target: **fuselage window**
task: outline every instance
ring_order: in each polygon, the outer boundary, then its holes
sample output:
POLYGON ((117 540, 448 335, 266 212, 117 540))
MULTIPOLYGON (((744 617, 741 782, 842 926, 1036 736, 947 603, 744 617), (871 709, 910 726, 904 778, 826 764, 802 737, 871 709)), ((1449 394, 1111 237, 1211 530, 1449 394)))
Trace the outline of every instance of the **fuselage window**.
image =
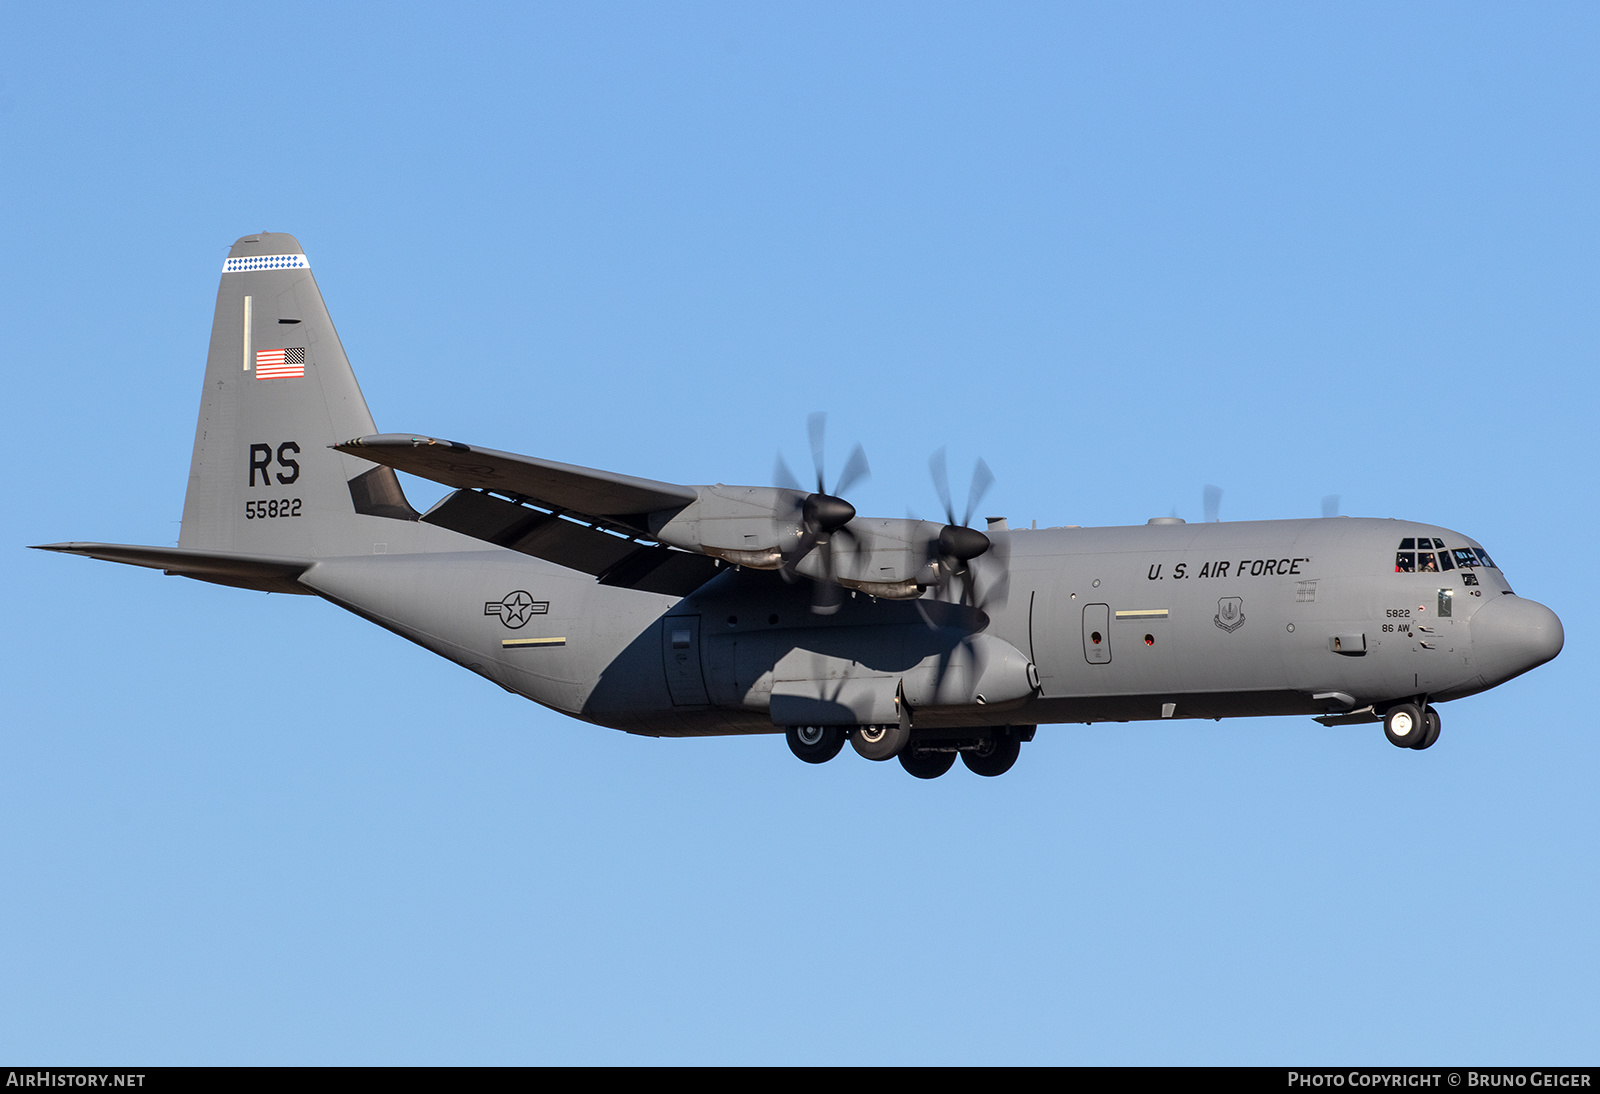
POLYGON ((1420 572, 1438 572, 1438 567, 1435 561, 1435 555, 1431 551, 1419 553, 1417 571, 1420 572))
POLYGON ((1442 540, 1438 538, 1434 538, 1432 541, 1434 547, 1442 550, 1445 546, 1442 540))
POLYGON ((1476 555, 1472 549, 1454 549, 1453 554, 1458 565, 1463 568, 1475 568, 1479 563, 1476 555))
POLYGON ((1492 560, 1482 548, 1476 548, 1475 552, 1478 559, 1484 567, 1493 568, 1497 568, 1492 560))
POLYGON ((1446 550, 1441 550, 1438 555, 1439 564, 1442 571, 1447 571, 1455 569, 1455 564, 1451 552, 1446 550))
POLYGON ((1437 600, 1437 618, 1452 618, 1453 596, 1453 589, 1439 589, 1437 600))
POLYGON ((1402 539, 1399 546, 1399 550, 1414 550, 1416 547, 1415 537, 1402 539))
POLYGON ((1407 573, 1415 572, 1415 556, 1414 552, 1401 551, 1396 554, 1395 572, 1407 573))

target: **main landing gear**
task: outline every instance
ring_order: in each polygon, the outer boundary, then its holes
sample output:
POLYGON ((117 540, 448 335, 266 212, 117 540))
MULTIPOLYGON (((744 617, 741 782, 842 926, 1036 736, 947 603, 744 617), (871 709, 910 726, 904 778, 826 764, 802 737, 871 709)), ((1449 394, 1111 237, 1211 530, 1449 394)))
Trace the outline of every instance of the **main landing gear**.
POLYGON ((982 777, 996 777, 1009 771, 1019 757, 1021 744, 1032 739, 1036 726, 1000 726, 973 730, 945 731, 951 735, 930 735, 913 741, 900 755, 901 764, 907 772, 918 778, 929 779, 936 778, 951 769, 958 754, 969 771, 982 777))
POLYGON ((1436 742, 1440 733, 1442 721, 1435 707, 1417 702, 1404 702, 1390 707, 1385 713, 1383 722, 1385 737, 1397 747, 1419 750, 1427 749, 1436 742))
POLYGON ((786 738, 790 749, 798 758, 808 763, 821 764, 833 759, 843 747, 845 736, 843 726, 792 726, 786 728, 786 738))
POLYGON ((983 777, 996 777, 1008 771, 1019 758, 1021 744, 1032 739, 1035 726, 1002 726, 918 733, 914 738, 910 728, 897 724, 849 726, 787 726, 785 734, 790 750, 804 762, 819 764, 833 759, 842 749, 847 737, 858 754, 869 760, 884 761, 898 757, 902 767, 912 776, 922 779, 934 779, 950 771, 958 754, 969 770, 983 777))

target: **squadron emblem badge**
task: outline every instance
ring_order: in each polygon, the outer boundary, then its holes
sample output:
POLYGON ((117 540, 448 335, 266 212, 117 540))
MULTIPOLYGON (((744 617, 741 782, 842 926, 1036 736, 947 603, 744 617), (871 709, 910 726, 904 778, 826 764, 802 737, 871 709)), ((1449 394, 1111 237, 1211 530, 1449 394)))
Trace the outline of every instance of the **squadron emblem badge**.
POLYGON ((1214 618, 1214 622, 1217 627, 1231 634, 1241 627, 1245 621, 1245 617, 1243 613, 1241 597, 1224 597, 1219 600, 1217 613, 1214 618))

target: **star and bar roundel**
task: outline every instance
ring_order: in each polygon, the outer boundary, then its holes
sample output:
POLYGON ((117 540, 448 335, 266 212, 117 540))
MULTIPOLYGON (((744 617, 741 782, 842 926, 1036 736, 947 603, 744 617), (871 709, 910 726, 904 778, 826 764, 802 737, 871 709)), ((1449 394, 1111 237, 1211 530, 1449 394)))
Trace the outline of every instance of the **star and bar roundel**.
POLYGON ((515 590, 505 596, 502 600, 484 603, 484 615, 496 615, 507 628, 518 629, 525 625, 533 615, 543 615, 548 613, 549 601, 535 601, 526 590, 515 590))

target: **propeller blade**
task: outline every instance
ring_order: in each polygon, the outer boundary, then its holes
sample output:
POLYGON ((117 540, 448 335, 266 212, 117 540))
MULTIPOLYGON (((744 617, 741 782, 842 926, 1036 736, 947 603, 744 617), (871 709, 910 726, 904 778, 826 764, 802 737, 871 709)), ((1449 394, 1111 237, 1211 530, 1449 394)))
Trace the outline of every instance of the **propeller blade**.
POLYGON ((1207 484, 1204 488, 1203 494, 1205 521, 1209 523, 1218 521, 1223 490, 1219 487, 1207 484))
POLYGON ((844 469, 833 492, 836 496, 843 496, 849 489, 870 476, 870 469, 863 447, 858 443, 853 449, 844 469))
POLYGON ((797 547, 790 553, 784 556, 779 568, 780 575, 787 582, 792 583, 798 579, 797 566, 820 542, 820 537, 807 528, 802 533, 797 547))
POLYGON ((824 456, 825 429, 827 416, 825 412, 816 412, 808 416, 807 425, 817 482, 816 493, 825 493, 824 456))
POLYGON ((837 583, 831 540, 823 546, 824 580, 813 580, 812 587, 813 596, 811 610, 815 615, 830 615, 836 613, 840 608, 843 597, 843 591, 837 583))
POLYGON ((969 492, 967 507, 962 521, 962 525, 970 525, 972 517, 983 497, 995 481, 994 476, 985 461, 980 458, 975 466, 969 492))
POLYGON ((773 481, 775 486, 800 492, 807 492, 787 464, 780 452, 776 457, 773 473, 773 481))
POLYGON ((954 526, 956 522, 948 482, 945 448, 941 447, 934 452, 929 461, 930 472, 946 516, 946 523, 954 526))
POLYGON ((860 537, 848 527, 841 527, 830 539, 830 547, 841 538, 849 541, 850 545, 851 569, 851 578, 860 578, 863 560, 862 546, 860 537))
POLYGON ((978 578, 984 582, 977 607, 987 615, 991 609, 1003 608, 1008 601, 1010 578, 1009 564, 1011 540, 1009 532, 990 532, 989 537, 991 546, 978 564, 978 578))
POLYGON ((1340 495, 1329 495, 1322 498, 1321 508, 1323 518, 1330 518, 1338 516, 1340 507, 1340 495))

